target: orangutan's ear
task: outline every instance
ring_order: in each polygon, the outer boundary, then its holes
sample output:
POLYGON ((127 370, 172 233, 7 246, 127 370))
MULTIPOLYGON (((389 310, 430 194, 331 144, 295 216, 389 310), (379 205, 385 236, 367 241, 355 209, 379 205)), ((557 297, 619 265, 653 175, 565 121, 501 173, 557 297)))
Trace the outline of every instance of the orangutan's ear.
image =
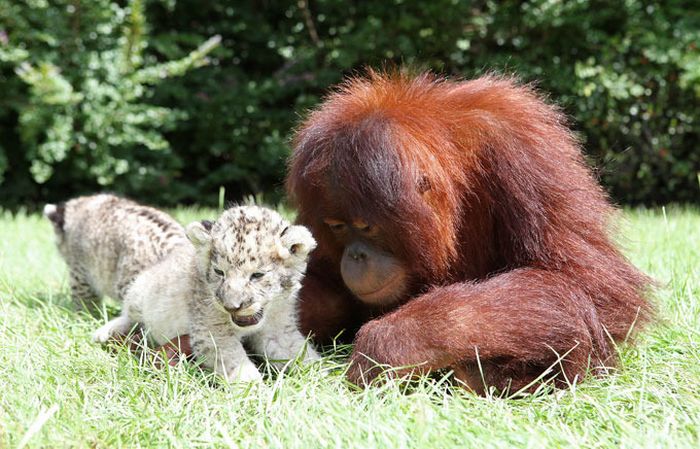
POLYGON ((419 194, 422 194, 428 191, 432 188, 432 185, 429 178, 425 175, 421 175, 416 185, 417 190, 419 194))

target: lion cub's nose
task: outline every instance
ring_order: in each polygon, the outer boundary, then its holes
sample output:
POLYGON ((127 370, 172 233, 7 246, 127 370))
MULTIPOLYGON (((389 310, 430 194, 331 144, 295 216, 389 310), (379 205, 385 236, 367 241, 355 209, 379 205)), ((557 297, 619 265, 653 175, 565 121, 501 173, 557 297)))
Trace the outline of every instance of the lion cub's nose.
POLYGON ((244 310, 252 305, 252 300, 246 300, 236 305, 236 304, 229 306, 224 306, 225 309, 230 313, 236 313, 242 310, 244 310))

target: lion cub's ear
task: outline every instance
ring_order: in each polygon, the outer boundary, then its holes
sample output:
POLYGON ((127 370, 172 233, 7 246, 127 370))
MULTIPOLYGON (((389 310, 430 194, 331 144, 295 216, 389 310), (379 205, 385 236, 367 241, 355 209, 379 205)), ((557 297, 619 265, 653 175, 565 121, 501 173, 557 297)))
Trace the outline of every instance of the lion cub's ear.
POLYGON ((280 234, 281 247, 279 252, 279 256, 284 259, 292 257, 305 260, 310 252, 316 247, 316 242, 311 233, 306 227, 298 225, 286 227, 280 234))
POLYGON ((193 244, 196 247, 208 247, 211 242, 211 231, 213 224, 211 221, 205 220, 191 223, 186 227, 186 234, 188 238, 193 244))

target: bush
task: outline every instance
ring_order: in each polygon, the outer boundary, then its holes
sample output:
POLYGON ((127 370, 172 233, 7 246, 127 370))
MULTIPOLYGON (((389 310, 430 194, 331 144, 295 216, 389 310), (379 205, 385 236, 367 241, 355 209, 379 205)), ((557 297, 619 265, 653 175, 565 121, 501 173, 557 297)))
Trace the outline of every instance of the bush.
POLYGON ((107 76, 115 67, 129 35, 129 8, 106 0, 87 2, 63 0, 51 9, 41 0, 16 1, 0 8, 6 44, 0 44, 0 89, 10 94, 0 99, 0 171, 5 177, 0 189, 4 203, 41 200, 104 187, 163 204, 179 202, 216 203, 219 186, 225 186, 230 198, 261 192, 279 194, 291 130, 305 110, 317 103, 329 86, 366 65, 405 64, 433 69, 450 75, 472 77, 489 70, 518 74, 525 81, 534 81, 571 115, 593 163, 601 167, 600 177, 617 200, 629 203, 661 203, 671 201, 698 201, 700 118, 700 18, 690 2, 596 1, 434 1, 350 2, 342 0, 240 2, 236 1, 154 0, 147 3, 148 30, 141 33, 139 64, 154 65, 170 60, 180 61, 212 34, 222 35, 222 45, 212 53, 212 64, 145 87, 137 97, 116 102, 123 108, 143 111, 137 127, 153 139, 130 137, 123 115, 110 113, 112 101, 75 99, 59 106, 46 103, 51 94, 36 92, 27 98, 27 73, 21 69, 20 56, 38 71, 44 61, 60 68, 61 78, 45 72, 43 78, 68 81, 78 95, 88 90, 84 80, 94 77, 111 86, 121 82, 107 76), (85 125, 100 120, 92 115, 108 114, 117 131, 101 127, 90 135, 96 149, 79 144, 85 125), (39 117, 39 121, 24 121, 28 110, 39 117), (77 116, 64 113, 66 107, 81 109, 77 116), (72 126, 59 117, 72 116, 72 126), (54 127, 39 125, 49 120, 54 127))
POLYGON ((19 194, 52 196, 72 191, 112 188, 139 196, 156 192, 159 181, 177 168, 177 160, 162 133, 173 128, 179 119, 186 117, 186 113, 167 107, 156 106, 148 101, 153 86, 205 63, 204 57, 218 44, 219 38, 211 39, 190 54, 169 62, 147 64, 143 55, 146 27, 142 0, 131 0, 126 8, 104 0, 84 3, 60 1, 52 6, 42 1, 9 4, 3 11, 3 18, 13 20, 9 42, 0 54, 0 60, 10 65, 23 86, 14 86, 19 93, 13 104, 16 117, 16 130, 22 151, 0 150, 4 153, 0 173, 6 172, 10 161, 16 162, 24 170, 12 171, 5 184, 11 189, 14 175, 30 190, 19 194), (41 25, 48 25, 52 33, 42 32, 41 25), (16 35, 25 36, 25 40, 14 43, 16 35))

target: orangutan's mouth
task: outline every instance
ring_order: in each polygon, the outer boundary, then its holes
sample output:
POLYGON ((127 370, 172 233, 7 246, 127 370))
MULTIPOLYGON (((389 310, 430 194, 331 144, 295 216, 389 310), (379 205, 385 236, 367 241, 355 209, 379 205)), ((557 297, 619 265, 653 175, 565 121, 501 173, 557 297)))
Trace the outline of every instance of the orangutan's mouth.
POLYGON ((401 295, 404 278, 403 273, 397 273, 379 288, 368 292, 355 292, 356 296, 364 302, 372 304, 373 303, 385 303, 388 301, 396 299, 401 295))

